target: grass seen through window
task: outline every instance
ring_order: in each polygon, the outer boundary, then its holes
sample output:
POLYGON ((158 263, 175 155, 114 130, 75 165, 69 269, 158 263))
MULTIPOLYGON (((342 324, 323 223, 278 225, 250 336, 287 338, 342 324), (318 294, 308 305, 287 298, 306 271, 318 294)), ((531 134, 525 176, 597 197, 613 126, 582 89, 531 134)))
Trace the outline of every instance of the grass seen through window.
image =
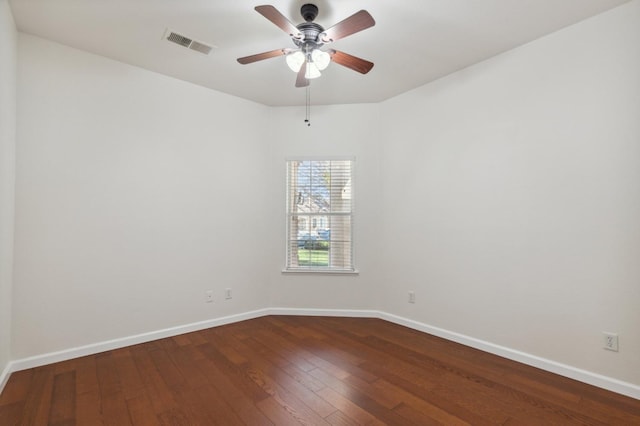
POLYGON ((329 265, 329 250, 311 250, 299 248, 298 251, 298 265, 301 266, 325 266, 325 267, 329 265))

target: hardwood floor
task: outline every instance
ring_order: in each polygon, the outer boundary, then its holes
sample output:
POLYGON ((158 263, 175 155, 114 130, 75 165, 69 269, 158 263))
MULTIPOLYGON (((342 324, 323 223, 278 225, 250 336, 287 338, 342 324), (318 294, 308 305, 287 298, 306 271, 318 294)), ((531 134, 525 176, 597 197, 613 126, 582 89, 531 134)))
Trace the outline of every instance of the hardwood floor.
POLYGON ((553 425, 640 425, 640 401, 613 393, 377 319, 270 316, 178 336, 14 373, 0 396, 0 425, 287 425, 296 424, 319 425, 553 425))

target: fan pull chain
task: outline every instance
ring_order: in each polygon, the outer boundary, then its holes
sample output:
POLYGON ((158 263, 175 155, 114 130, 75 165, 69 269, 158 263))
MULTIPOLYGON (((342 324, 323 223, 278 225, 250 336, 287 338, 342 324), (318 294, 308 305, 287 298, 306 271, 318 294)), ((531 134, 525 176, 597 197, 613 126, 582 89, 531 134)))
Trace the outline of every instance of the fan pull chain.
POLYGON ((305 123, 309 126, 311 125, 310 118, 310 86, 306 86, 306 110, 305 123))

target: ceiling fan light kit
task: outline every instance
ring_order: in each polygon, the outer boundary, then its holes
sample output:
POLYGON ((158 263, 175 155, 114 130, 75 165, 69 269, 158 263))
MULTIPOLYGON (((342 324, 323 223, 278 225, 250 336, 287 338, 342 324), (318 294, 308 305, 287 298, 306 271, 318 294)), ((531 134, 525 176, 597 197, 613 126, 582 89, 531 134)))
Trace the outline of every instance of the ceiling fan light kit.
POLYGON ((294 73, 299 73, 302 66, 306 61, 307 67, 305 75, 305 78, 310 79, 317 78, 322 74, 319 72, 325 70, 328 66, 331 60, 329 53, 322 51, 318 49, 314 49, 310 54, 306 54, 301 51, 294 51, 286 55, 285 59, 288 66, 294 73))

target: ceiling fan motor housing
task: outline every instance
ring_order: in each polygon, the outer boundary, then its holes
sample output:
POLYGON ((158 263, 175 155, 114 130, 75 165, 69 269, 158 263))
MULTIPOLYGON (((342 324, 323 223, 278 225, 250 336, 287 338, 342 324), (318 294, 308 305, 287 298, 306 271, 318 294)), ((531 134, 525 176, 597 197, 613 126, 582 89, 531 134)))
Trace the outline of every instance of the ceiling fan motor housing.
POLYGON ((303 36, 301 39, 293 38, 294 43, 298 46, 309 44, 314 44, 317 48, 323 44, 320 38, 320 34, 324 33, 324 28, 318 24, 313 22, 306 22, 298 25, 297 24, 297 28, 303 36))

